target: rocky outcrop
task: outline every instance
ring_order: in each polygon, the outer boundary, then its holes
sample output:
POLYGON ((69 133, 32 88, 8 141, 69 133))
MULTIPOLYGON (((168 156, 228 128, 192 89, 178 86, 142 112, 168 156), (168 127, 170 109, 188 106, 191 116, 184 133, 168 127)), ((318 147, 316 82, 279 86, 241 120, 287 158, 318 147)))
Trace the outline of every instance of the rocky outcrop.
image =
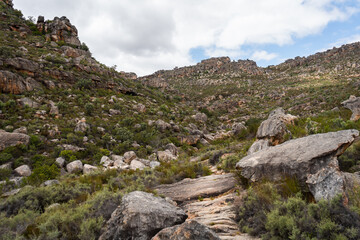
POLYGON ((250 155, 256 152, 267 149, 271 146, 268 140, 266 139, 259 139, 261 140, 256 140, 249 149, 248 151, 248 155, 250 155))
POLYGON ((38 71, 39 71, 39 64, 30 60, 18 57, 16 58, 10 58, 5 60, 5 64, 9 66, 10 67, 15 68, 15 69, 26 73, 29 75, 34 76, 34 73, 38 71))
POLYGON ((63 41, 68 44, 70 44, 76 46, 80 46, 81 44, 80 40, 78 38, 78 32, 75 26, 72 25, 69 20, 65 17, 60 17, 62 18, 55 17, 54 20, 50 21, 44 21, 44 17, 39 15, 37 23, 37 27, 40 32, 44 32, 46 34, 46 38, 48 41, 52 41, 57 42, 63 41))
POLYGON ((352 115, 350 120, 355 121, 359 120, 360 118, 360 97, 356 97, 352 95, 349 99, 341 103, 344 107, 350 109, 352 111, 352 115))
POLYGON ((23 177, 27 177, 30 176, 32 172, 31 171, 30 167, 27 165, 23 165, 18 167, 14 170, 19 176, 23 177))
POLYGON ((8 71, 0 71, 0 92, 5 93, 20 94, 25 92, 26 91, 31 91, 35 89, 39 89, 41 88, 41 84, 40 84, 30 77, 25 79, 22 77, 18 75, 8 71))
POLYGON ((189 220, 182 224, 167 228, 164 229, 159 232, 156 236, 151 239, 153 240, 220 240, 220 238, 212 231, 209 228, 202 224, 194 220, 189 220))
POLYGON ((227 174, 223 175, 213 175, 199 178, 195 179, 185 179, 179 182, 172 184, 159 185, 156 189, 158 193, 171 198, 173 200, 179 202, 183 202, 196 199, 200 197, 209 197, 218 195, 222 193, 226 192, 235 187, 236 181, 232 174, 227 174))
POLYGON ((29 143, 30 138, 28 135, 20 133, 9 133, 3 130, 0 130, 0 151, 6 148, 6 147, 15 146, 21 144, 28 145, 29 143))
POLYGON ((242 159, 236 164, 236 168, 239 169, 242 176, 252 182, 256 182, 265 179, 273 181, 281 181, 288 177, 296 178, 302 186, 308 186, 316 200, 323 198, 329 199, 338 193, 343 191, 344 186, 342 173, 339 173, 337 157, 343 153, 347 147, 351 145, 359 135, 358 130, 343 130, 343 131, 312 135, 302 138, 291 140, 279 145, 247 156, 242 159))
POLYGON ((110 219, 105 226, 104 231, 99 240, 121 239, 128 240, 146 240, 150 239, 162 229, 183 223, 186 220, 187 216, 184 211, 159 197, 155 197, 153 194, 137 191, 128 194, 123 197, 121 204, 112 214, 110 219))

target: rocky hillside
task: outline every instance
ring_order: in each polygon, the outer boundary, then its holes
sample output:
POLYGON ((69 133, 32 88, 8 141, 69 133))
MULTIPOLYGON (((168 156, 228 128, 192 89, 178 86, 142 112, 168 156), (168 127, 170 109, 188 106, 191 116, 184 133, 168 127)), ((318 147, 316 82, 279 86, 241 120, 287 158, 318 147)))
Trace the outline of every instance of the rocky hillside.
POLYGON ((78 39, 78 31, 65 16, 48 20, 41 16, 37 20, 25 19, 19 10, 14 9, 11 0, 0 0, 0 239, 178 239, 347 239, 360 239, 360 145, 358 141, 360 126, 360 104, 358 74, 358 42, 303 58, 295 58, 279 65, 260 68, 251 60, 232 61, 227 57, 206 59, 194 66, 159 71, 149 76, 139 78, 133 73, 119 72, 96 61, 87 46, 78 39))

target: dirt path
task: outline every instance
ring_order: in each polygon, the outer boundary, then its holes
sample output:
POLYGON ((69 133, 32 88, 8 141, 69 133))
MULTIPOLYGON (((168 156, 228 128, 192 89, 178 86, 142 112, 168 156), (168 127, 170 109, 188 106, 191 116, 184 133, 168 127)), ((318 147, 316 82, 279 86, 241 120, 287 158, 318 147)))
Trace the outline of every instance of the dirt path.
POLYGON ((236 180, 232 174, 223 174, 221 175, 212 175, 195 179, 185 179, 177 183, 158 186, 156 189, 159 194, 169 197, 178 203, 178 205, 186 211, 190 219, 194 219, 210 228, 223 240, 252 240, 256 239, 244 234, 240 233, 238 226, 235 220, 235 212, 233 208, 233 204, 237 194, 235 191, 236 180))

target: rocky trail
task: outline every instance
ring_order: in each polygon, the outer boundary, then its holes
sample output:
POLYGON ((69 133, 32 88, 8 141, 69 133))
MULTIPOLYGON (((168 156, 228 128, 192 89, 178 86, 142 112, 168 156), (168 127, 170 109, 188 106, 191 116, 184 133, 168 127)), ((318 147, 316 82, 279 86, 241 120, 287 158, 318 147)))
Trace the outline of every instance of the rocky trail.
POLYGON ((236 180, 233 174, 224 174, 218 175, 214 174, 212 175, 195 179, 185 179, 179 182, 172 184, 161 185, 156 188, 158 193, 174 200, 188 215, 188 220, 195 220, 208 227, 218 235, 220 239, 229 240, 246 240, 255 239, 246 234, 241 233, 235 218, 235 211, 233 207, 234 202, 238 195, 236 187, 236 180))

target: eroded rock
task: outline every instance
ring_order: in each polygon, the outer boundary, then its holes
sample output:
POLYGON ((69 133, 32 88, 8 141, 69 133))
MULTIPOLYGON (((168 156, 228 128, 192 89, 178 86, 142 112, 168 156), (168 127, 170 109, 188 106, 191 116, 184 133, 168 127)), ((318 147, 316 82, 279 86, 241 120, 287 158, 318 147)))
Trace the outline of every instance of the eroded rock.
POLYGON ((112 214, 110 219, 105 226, 104 231, 99 240, 119 239, 146 240, 150 239, 161 230, 174 225, 183 223, 186 220, 187 216, 184 211, 168 202, 164 198, 156 197, 152 194, 138 191, 134 191, 124 196, 120 205, 112 214))
POLYGON ((349 99, 341 103, 344 107, 350 109, 352 111, 352 115, 350 120, 354 121, 358 121, 356 120, 360 119, 360 97, 356 97, 352 95, 349 99))
POLYGON ((6 147, 15 146, 21 144, 28 145, 29 143, 30 138, 28 135, 20 133, 9 133, 3 130, 0 130, 0 151, 6 148, 6 147))

